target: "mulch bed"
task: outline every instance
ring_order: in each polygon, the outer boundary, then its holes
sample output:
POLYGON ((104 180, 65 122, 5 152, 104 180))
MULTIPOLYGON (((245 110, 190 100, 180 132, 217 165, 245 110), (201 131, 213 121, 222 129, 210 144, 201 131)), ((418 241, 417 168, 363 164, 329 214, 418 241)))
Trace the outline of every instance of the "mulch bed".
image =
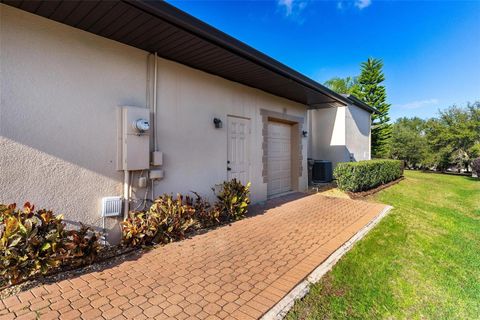
POLYGON ((39 275, 21 282, 12 286, 0 287, 0 300, 4 299, 8 297, 44 284, 48 284, 71 278, 94 271, 98 271, 110 266, 121 263, 134 254, 141 254, 142 248, 124 248, 120 246, 109 246, 102 248, 94 262, 90 265, 73 267, 66 265, 61 268, 55 269, 44 275, 39 275))
POLYGON ((372 195, 378 192, 391 186, 396 184, 405 179, 406 178, 402 177, 398 179, 390 182, 386 184, 381 185, 373 189, 367 190, 368 191, 354 192, 347 192, 348 196, 352 199, 361 199, 372 195))

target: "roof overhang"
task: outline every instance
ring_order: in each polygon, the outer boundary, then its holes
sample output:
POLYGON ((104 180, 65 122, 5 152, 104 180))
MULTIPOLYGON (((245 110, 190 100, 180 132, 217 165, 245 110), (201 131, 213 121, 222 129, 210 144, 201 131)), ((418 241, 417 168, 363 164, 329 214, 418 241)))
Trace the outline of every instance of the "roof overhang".
POLYGON ((124 0, 118 1, 100 1, 96 0, 66 1, 49 0, 45 1, 25 1, 1 0, 6 4, 61 23, 110 39, 150 52, 156 52, 159 56, 221 77, 233 81, 300 103, 312 108, 345 106, 349 103, 348 99, 268 56, 163 1, 124 0))
POLYGON ((373 113, 380 114, 380 112, 375 108, 367 104, 359 99, 355 96, 350 94, 342 94, 342 96, 343 96, 347 99, 354 105, 369 112, 369 113, 373 113))

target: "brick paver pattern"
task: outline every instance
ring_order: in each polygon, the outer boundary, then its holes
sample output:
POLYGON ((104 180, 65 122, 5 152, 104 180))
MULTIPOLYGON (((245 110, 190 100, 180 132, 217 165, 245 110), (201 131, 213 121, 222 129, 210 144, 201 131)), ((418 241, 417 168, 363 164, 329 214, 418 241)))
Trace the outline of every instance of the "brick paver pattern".
MULTIPOLYGON (((279 199, 268 203, 270 208, 263 213, 179 242, 166 245, 136 256, 129 260, 97 272, 93 272, 52 284, 40 286, 0 301, 0 319, 148 319, 257 319, 272 307, 338 248, 382 211, 383 205, 345 199, 323 197, 317 194, 282 203, 279 199)), ((257 211, 264 208, 256 207, 257 211)))

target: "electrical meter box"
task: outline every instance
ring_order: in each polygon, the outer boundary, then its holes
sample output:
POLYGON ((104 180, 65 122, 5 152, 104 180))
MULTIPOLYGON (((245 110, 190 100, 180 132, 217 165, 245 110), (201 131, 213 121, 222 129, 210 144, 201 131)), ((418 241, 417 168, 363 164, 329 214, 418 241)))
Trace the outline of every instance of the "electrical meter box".
POLYGON ((119 108, 118 115, 118 146, 117 169, 131 171, 149 169, 150 161, 150 132, 150 110, 147 108, 127 106, 123 106, 119 108))

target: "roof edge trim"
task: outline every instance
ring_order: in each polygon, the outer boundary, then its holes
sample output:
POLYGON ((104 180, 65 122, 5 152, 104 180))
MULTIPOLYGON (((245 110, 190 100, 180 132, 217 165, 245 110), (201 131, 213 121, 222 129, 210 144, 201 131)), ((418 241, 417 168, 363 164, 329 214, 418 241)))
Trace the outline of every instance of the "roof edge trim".
POLYGON ((381 114, 377 109, 367 104, 355 96, 351 94, 344 94, 346 95, 342 95, 346 98, 354 105, 363 109, 371 113, 381 114))
POLYGON ((339 94, 276 60, 235 38, 181 10, 163 1, 159 2, 155 2, 140 0, 122 0, 123 2, 133 6, 140 10, 166 21, 186 31, 204 39, 252 62, 260 65, 274 72, 292 80, 313 90, 323 94, 342 104, 350 102, 339 94))

